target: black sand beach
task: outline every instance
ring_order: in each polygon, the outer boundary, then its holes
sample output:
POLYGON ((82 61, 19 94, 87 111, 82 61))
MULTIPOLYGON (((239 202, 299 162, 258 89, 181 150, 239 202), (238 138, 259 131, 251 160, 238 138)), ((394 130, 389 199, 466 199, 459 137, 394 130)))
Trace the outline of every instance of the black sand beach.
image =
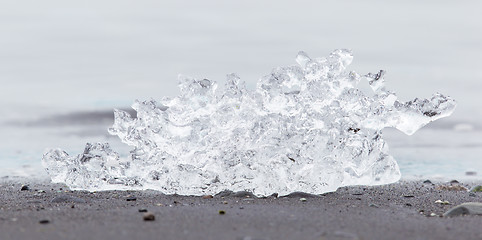
POLYGON ((340 188, 337 192, 323 194, 318 196, 296 193, 283 197, 255 198, 246 193, 233 194, 228 192, 211 197, 178 196, 164 195, 155 191, 118 191, 96 192, 69 191, 66 186, 39 181, 5 178, 0 183, 0 239, 166 239, 315 239, 482 239, 482 216, 470 215, 451 217, 442 217, 443 213, 455 206, 467 202, 482 202, 482 192, 471 193, 465 190, 482 183, 425 183, 421 181, 401 182, 389 185, 371 187, 357 186, 340 188), (155 218, 152 222, 144 220, 145 210, 153 214, 155 218), (22 183, 29 186, 22 190, 22 183))

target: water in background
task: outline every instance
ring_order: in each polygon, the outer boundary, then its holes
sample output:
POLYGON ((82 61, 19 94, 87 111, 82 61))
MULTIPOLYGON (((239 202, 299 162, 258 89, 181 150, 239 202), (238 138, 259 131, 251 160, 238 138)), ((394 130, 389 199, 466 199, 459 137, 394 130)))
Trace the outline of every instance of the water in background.
POLYGON ((127 108, 135 100, 177 95, 177 73, 207 78, 222 82, 227 73, 235 72, 253 88, 258 78, 269 73, 273 67, 295 64, 294 58, 299 50, 304 50, 313 57, 324 56, 336 48, 353 48, 355 58, 351 68, 361 74, 386 69, 388 87, 397 92, 402 101, 417 97, 425 98, 438 91, 458 99, 459 105, 454 115, 431 125, 412 136, 406 136, 389 128, 385 134, 391 153, 399 162, 404 178, 482 178, 482 110, 479 97, 482 86, 482 69, 479 65, 482 54, 482 16, 478 13, 482 6, 480 1, 455 2, 451 1, 407 1, 396 3, 381 1, 334 1, 330 2, 308 1, 287 2, 277 1, 246 1, 234 3, 223 1, 146 1, 140 2, 120 0, 84 1, 77 3, 51 0, 43 1, 0 1, 0 33, 0 132, 0 175, 43 175, 39 160, 46 148, 60 147, 74 154, 82 152, 86 142, 107 141, 116 149, 127 155, 128 149, 115 138, 108 136, 106 129, 112 122, 112 108, 127 108), (467 172, 477 172, 475 176, 467 176, 467 172))

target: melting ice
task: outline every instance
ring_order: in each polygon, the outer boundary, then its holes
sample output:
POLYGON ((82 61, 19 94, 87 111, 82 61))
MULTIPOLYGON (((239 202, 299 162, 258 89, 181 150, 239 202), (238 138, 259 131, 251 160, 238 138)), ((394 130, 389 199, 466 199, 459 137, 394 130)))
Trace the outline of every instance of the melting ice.
POLYGON ((384 84, 384 71, 362 76, 346 69, 354 57, 349 50, 336 50, 327 57, 312 59, 301 51, 296 58, 298 65, 276 68, 268 75, 260 79, 255 90, 246 90, 244 82, 234 74, 228 75, 223 88, 214 81, 180 76, 180 95, 173 98, 165 97, 159 100, 137 101, 131 106, 138 112, 135 119, 126 112, 115 109, 115 123, 108 131, 133 148, 129 158, 122 158, 105 143, 88 144, 82 154, 71 156, 59 149, 50 150, 43 156, 42 163, 54 182, 62 182, 76 190, 155 189, 167 194, 197 195, 212 194, 225 190, 240 191, 249 191, 259 196, 265 196, 273 193, 286 194, 297 191, 317 194, 336 190, 338 187, 350 185, 374 185, 391 183, 400 179, 400 172, 397 163, 388 153, 388 147, 382 137, 382 128, 394 127, 409 135, 430 122, 451 114, 457 105, 452 98, 436 93, 429 99, 416 99, 406 102, 400 102, 394 92, 387 90, 384 84), (366 95, 356 87, 361 80, 367 80, 374 93, 371 97, 366 95))

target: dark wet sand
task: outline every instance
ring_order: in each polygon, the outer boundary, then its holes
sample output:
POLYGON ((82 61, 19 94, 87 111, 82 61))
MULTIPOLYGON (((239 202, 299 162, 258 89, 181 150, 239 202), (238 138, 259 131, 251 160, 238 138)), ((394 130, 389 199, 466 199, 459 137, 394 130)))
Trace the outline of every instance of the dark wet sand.
MULTIPOLYGON (((447 183, 426 184, 421 181, 405 182, 382 186, 370 187, 359 186, 342 188, 335 192, 316 196, 305 196, 299 193, 289 197, 270 197, 263 199, 241 196, 216 196, 210 199, 198 197, 164 195, 154 191, 114 191, 90 193, 78 191, 72 192, 62 185, 6 178, 0 182, 0 240, 17 239, 226 239, 245 240, 252 239, 416 239, 482 239, 482 216, 465 216, 450 218, 438 217, 451 207, 466 202, 482 202, 482 193, 470 194, 466 191, 453 191, 436 188, 447 183), (155 215, 155 221, 143 221, 143 214, 138 209, 146 209, 155 215), (450 205, 435 204, 436 200, 450 201, 450 205), (21 191, 22 184, 29 184, 30 190, 21 191), (223 216, 218 211, 226 211, 223 216), (48 219, 48 223, 39 223, 48 219), (306 202, 299 199, 306 198, 306 202)), ((462 184, 468 188, 482 182, 462 184)))

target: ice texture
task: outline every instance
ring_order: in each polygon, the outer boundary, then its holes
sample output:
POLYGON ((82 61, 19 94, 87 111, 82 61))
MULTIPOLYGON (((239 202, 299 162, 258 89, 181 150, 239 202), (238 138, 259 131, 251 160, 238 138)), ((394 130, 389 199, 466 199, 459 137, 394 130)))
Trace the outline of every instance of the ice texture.
POLYGON ((283 195, 298 191, 316 194, 333 191, 342 186, 353 185, 376 185, 397 182, 400 178, 399 168, 393 157, 388 154, 388 147, 382 136, 382 128, 394 127, 409 135, 430 122, 449 115, 454 111, 456 105, 453 99, 438 93, 429 99, 400 102, 394 92, 385 89, 384 71, 362 76, 346 69, 353 59, 351 50, 336 50, 327 57, 313 59, 301 51, 296 58, 298 65, 275 68, 272 73, 260 79, 255 90, 248 90, 236 74, 229 74, 223 88, 219 87, 215 81, 179 76, 180 95, 173 98, 165 97, 159 100, 137 101, 132 106, 137 112, 137 117, 133 118, 125 111, 115 110, 115 123, 109 130, 110 134, 116 135, 125 143, 133 147, 129 157, 122 158, 105 143, 88 144, 82 154, 71 156, 59 149, 49 150, 41 161, 54 182, 62 182, 75 190, 152 189, 168 194, 197 195, 214 194, 224 190, 251 192, 258 196, 266 196, 275 193, 283 195), (356 87, 360 80, 367 80, 373 91, 373 96, 368 96, 356 87))

